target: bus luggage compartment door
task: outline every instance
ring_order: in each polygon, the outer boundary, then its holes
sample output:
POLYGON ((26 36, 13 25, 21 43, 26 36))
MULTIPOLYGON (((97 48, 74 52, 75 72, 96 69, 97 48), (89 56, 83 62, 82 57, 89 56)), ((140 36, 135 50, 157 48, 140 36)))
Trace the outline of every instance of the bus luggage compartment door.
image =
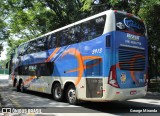
POLYGON ((103 82, 102 78, 86 78, 86 97, 89 98, 101 98, 103 95, 103 82))

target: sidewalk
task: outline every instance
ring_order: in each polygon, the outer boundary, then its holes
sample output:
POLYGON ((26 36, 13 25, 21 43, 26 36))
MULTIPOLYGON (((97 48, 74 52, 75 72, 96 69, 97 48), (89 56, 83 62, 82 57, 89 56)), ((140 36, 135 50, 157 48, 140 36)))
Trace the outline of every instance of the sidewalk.
POLYGON ((7 79, 9 79, 9 75, 8 74, 4 75, 5 74, 0 74, 0 80, 7 79))
POLYGON ((147 95, 143 98, 151 99, 155 99, 160 100, 160 93, 158 92, 149 92, 151 91, 147 92, 147 95))

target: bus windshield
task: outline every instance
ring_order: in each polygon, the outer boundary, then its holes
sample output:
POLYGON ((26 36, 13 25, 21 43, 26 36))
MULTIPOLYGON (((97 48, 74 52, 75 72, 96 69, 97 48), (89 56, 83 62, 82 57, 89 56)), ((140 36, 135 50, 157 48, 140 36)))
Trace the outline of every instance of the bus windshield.
POLYGON ((128 16, 124 14, 116 12, 115 14, 116 18, 116 30, 125 32, 141 36, 145 36, 145 27, 144 23, 140 20, 138 20, 138 19, 131 16, 128 16))

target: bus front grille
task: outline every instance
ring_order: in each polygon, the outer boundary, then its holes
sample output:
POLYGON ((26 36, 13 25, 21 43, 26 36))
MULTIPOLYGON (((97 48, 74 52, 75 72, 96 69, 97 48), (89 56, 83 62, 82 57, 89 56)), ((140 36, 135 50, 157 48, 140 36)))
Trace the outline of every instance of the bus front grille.
POLYGON ((145 70, 145 50, 138 49, 134 48, 123 47, 119 47, 118 54, 119 62, 119 66, 120 70, 124 70, 137 71, 141 71, 145 70))

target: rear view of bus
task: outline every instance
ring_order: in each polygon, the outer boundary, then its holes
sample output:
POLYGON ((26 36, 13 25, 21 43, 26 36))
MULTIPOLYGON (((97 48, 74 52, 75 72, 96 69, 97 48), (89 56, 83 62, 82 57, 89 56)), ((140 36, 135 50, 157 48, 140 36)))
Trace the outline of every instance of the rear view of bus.
POLYGON ((147 40, 145 26, 143 22, 144 21, 142 21, 136 17, 134 15, 123 12, 118 11, 114 11, 115 25, 115 31, 111 32, 106 38, 106 49, 111 52, 110 53, 110 62, 111 66, 108 77, 107 92, 107 96, 106 96, 108 100, 123 100, 137 98, 147 95, 146 94, 147 89, 148 73, 147 69, 148 65, 148 59, 147 40), (109 46, 107 46, 109 41, 112 44, 109 46))

